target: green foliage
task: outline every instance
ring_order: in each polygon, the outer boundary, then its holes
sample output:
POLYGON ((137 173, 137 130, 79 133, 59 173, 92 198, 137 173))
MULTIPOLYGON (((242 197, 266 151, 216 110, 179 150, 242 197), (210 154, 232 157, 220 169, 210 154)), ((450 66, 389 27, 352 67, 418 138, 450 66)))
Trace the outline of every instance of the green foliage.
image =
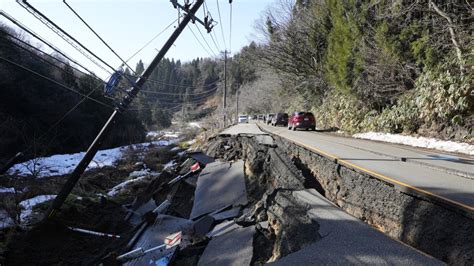
POLYGON ((348 132, 357 132, 361 130, 361 123, 366 115, 370 110, 365 104, 361 102, 353 95, 335 91, 333 91, 326 96, 324 101, 321 105, 311 109, 315 116, 317 122, 317 127, 322 128, 327 128, 336 127, 348 132))
POLYGON ((410 44, 411 51, 416 60, 416 64, 417 63, 425 67, 430 67, 434 66, 437 61, 436 55, 434 49, 430 46, 429 41, 430 35, 426 32, 424 32, 421 37, 414 41, 410 44))
POLYGON ((325 67, 327 80, 335 89, 345 93, 351 92, 351 88, 355 80, 360 73, 361 59, 357 48, 362 36, 358 26, 363 20, 363 12, 358 13, 358 11, 354 6, 349 4, 345 6, 343 1, 329 1, 328 5, 331 19, 331 29, 327 37, 328 47, 327 47, 325 67))
POLYGON ((429 71, 421 75, 417 80, 415 89, 405 94, 399 98, 397 104, 383 110, 379 115, 373 116, 363 122, 363 128, 369 130, 377 130, 389 132, 403 132, 410 133, 415 132, 423 125, 443 125, 447 126, 462 125, 464 119, 470 116, 473 109, 473 102, 469 100, 472 90, 471 77, 465 76, 454 75, 448 70, 453 66, 449 64, 444 64, 434 71, 429 71))

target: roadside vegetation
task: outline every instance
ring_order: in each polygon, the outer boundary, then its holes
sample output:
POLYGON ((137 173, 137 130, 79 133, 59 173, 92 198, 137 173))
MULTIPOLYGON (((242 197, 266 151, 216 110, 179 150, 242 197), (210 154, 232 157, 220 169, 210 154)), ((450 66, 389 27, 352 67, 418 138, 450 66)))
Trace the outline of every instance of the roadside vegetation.
POLYGON ((424 135, 469 142, 473 141, 474 112, 473 75, 474 47, 472 38, 473 8, 468 1, 455 0, 445 1, 364 1, 356 0, 292 1, 280 0, 279 4, 271 6, 256 27, 262 38, 260 44, 253 43, 241 52, 240 57, 258 61, 258 67, 254 67, 256 78, 240 88, 241 105, 247 113, 311 111, 315 114, 318 128, 337 128, 348 133, 375 131, 424 135))

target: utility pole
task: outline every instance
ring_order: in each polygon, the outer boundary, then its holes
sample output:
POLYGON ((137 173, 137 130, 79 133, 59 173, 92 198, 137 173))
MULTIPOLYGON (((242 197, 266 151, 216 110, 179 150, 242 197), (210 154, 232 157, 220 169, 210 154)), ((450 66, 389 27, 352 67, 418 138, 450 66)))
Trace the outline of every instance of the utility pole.
POLYGON ((118 106, 111 115, 86 152, 86 153, 74 170, 71 175, 54 200, 46 214, 44 220, 53 218, 64 202, 97 152, 100 145, 120 114, 125 111, 136 96, 141 88, 145 83, 156 67, 163 58, 169 49, 194 16, 205 0, 196 0, 194 5, 189 11, 184 18, 158 53, 150 64, 127 92, 127 95, 124 96, 118 106))
POLYGON ((239 119, 238 121, 239 117, 239 96, 240 92, 241 91, 237 90, 236 95, 236 123, 238 123, 239 119))
POLYGON ((224 53, 224 84, 223 103, 223 126, 225 129, 227 122, 226 124, 227 114, 226 104, 227 88, 227 50, 225 50, 224 53))

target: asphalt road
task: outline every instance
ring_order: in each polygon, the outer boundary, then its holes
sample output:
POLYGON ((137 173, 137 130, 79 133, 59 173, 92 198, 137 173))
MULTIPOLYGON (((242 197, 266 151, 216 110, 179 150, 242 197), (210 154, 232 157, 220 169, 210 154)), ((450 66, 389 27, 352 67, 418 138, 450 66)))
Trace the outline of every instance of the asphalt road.
POLYGON ((311 265, 315 264, 322 265, 443 265, 443 263, 385 235, 333 205, 326 199, 313 189, 307 190, 293 191, 293 196, 304 205, 310 207, 310 210, 306 213, 311 219, 317 222, 320 227, 319 232, 322 238, 314 243, 305 247, 298 251, 290 254, 275 263, 277 265, 311 265))
MULTIPOLYGON (((474 212, 474 157, 455 155, 447 153, 401 145, 349 138, 327 133, 306 131, 291 131, 284 127, 275 127, 259 123, 257 125, 263 130, 287 139, 301 146, 334 160, 338 160, 339 163, 366 173, 396 185, 402 189, 413 190, 432 198, 470 212, 474 212), (400 159, 405 157, 406 161, 400 159)), ((248 133, 253 132, 262 134, 255 123, 237 125, 227 129, 228 134, 248 133)))

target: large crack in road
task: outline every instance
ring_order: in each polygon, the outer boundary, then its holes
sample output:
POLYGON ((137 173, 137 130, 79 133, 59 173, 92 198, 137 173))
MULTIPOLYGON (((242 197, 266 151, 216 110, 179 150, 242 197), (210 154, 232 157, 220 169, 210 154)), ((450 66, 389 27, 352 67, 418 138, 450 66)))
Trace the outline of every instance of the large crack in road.
MULTIPOLYGON (((211 156, 228 160, 242 159, 245 163, 245 171, 251 207, 250 213, 244 220, 248 223, 266 225, 259 236, 255 238, 253 263, 277 262, 294 264, 309 263, 316 261, 323 263, 388 263, 411 264, 434 264, 436 261, 400 244, 366 225, 361 220, 397 239, 404 239, 393 234, 390 228, 405 228, 411 221, 403 221, 397 214, 399 210, 395 208, 405 196, 416 201, 421 201, 416 197, 401 193, 389 185, 359 173, 331 163, 323 158, 277 137, 250 134, 236 135, 222 134, 210 140, 208 152, 211 156)), ((469 263, 472 259, 469 240, 469 236, 461 237, 463 231, 467 236, 469 232, 460 230, 448 242, 458 241, 443 251, 437 249, 445 243, 437 242, 439 237, 449 237, 444 233, 440 236, 430 236, 434 231, 420 232, 430 244, 423 245, 407 242, 423 251, 448 263, 469 263)), ((461 219, 453 223, 463 228, 471 228, 466 217, 462 216, 451 219, 461 219)), ((422 207, 429 202, 415 203, 422 207)), ((442 229, 447 232, 455 229, 442 229)), ((416 228, 417 222, 411 225, 416 228)))

